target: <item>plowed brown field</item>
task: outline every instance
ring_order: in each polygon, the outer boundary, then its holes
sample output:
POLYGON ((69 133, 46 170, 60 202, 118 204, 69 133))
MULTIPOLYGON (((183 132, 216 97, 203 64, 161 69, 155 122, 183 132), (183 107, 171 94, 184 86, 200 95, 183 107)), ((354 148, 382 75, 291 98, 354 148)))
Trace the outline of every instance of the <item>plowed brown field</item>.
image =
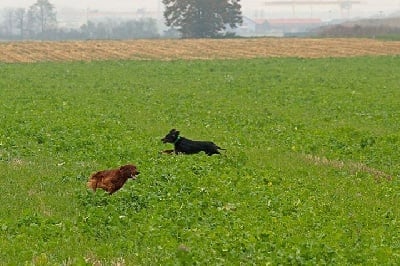
POLYGON ((79 60, 84 61, 118 59, 152 60, 195 59, 225 59, 279 57, 299 57, 306 58, 359 56, 368 55, 400 55, 400 41, 384 41, 369 39, 337 39, 263 38, 253 39, 223 39, 169 40, 141 40, 119 41, 77 41, 55 42, 8 42, 0 43, 0 62, 31 62, 54 61, 74 61, 79 60))

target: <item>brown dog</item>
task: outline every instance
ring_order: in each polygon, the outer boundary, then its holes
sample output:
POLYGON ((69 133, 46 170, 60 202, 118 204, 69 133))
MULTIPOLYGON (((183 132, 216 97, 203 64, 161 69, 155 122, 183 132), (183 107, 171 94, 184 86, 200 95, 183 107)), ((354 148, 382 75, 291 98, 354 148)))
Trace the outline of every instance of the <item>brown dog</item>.
POLYGON ((130 164, 122 166, 118 169, 105 170, 92 174, 87 184, 88 187, 93 189, 95 192, 97 188, 101 188, 108 192, 110 195, 119 190, 125 183, 129 178, 135 179, 139 172, 135 166, 130 164))

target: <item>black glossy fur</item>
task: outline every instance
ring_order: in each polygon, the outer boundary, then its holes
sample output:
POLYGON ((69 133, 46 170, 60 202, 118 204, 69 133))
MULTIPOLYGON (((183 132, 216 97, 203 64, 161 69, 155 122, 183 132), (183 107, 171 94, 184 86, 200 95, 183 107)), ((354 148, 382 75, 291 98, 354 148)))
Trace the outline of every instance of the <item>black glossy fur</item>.
POLYGON ((173 129, 162 139, 163 143, 170 143, 174 144, 174 150, 167 150, 163 153, 172 153, 179 154, 177 153, 190 154, 195 154, 203 151, 210 156, 214 154, 220 154, 219 150, 224 150, 211 141, 196 141, 185 138, 180 136, 180 132, 175 129, 173 129))

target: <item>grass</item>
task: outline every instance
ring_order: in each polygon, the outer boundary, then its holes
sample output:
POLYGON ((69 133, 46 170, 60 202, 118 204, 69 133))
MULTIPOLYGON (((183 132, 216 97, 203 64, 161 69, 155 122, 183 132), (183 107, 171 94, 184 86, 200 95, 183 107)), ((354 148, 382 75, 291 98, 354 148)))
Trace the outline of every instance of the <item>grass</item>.
POLYGON ((375 57, 312 59, 273 59, 194 61, 121 61, 61 63, 0 64, 0 174, 0 202, 2 209, 0 216, 0 261, 5 265, 172 265, 209 264, 214 265, 249 264, 394 264, 400 260, 399 211, 396 207, 400 197, 398 186, 399 158, 400 58, 388 57, 375 57), (85 189, 86 181, 92 172, 121 165, 130 162, 136 164, 141 173, 137 181, 130 181, 111 198, 101 191, 94 193, 85 189), (172 146, 162 144, 160 140, 174 126, 185 136, 194 139, 211 140, 227 150, 220 156, 169 156, 158 153, 172 146))

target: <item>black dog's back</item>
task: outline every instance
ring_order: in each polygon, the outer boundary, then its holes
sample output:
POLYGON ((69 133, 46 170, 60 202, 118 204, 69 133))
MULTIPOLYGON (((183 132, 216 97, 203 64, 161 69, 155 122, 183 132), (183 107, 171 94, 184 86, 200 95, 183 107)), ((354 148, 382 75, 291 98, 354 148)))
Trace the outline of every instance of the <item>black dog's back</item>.
POLYGON ((161 140, 165 143, 174 143, 174 153, 194 154, 203 151, 210 156, 214 154, 220 154, 219 150, 224 150, 218 146, 214 143, 210 141, 196 141, 181 137, 179 135, 180 132, 174 129, 173 129, 161 140))
POLYGON ((221 153, 217 150, 221 148, 214 143, 209 141, 196 141, 190 140, 186 138, 181 137, 179 141, 175 144, 175 152, 179 153, 194 154, 203 151, 208 155, 210 156, 214 154, 219 154, 221 153))

